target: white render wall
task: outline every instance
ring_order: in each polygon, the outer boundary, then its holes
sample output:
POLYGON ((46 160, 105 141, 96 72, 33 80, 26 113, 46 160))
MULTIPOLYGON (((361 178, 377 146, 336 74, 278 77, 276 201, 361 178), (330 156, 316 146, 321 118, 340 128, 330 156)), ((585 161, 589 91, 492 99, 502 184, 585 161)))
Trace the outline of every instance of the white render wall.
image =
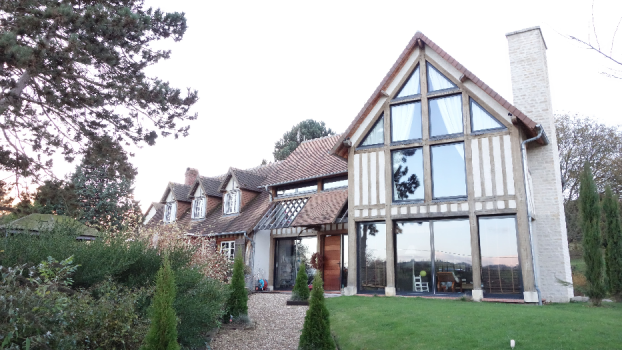
POLYGON ((270 261, 270 230, 261 230, 256 232, 253 238, 255 242, 254 264, 253 267, 255 276, 254 277, 254 284, 258 278, 266 279, 266 281, 269 277, 270 261))
POLYGON ((559 156, 554 124, 546 55, 546 46, 539 27, 534 27, 505 35, 508 39, 513 93, 513 105, 544 128, 550 143, 545 146, 531 144, 527 151, 527 161, 533 184, 533 201, 537 214, 532 222, 532 230, 538 275, 538 284, 543 299, 555 302, 568 302, 573 295, 573 289, 562 285, 558 280, 572 282, 562 192, 559 156))

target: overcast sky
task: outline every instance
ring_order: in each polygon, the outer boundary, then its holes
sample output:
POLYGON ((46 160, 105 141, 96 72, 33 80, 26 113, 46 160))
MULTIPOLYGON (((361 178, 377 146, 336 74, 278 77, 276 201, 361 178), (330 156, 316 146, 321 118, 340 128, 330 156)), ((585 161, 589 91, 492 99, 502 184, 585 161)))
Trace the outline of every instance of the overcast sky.
MULTIPOLYGON (((295 124, 306 119, 323 121, 336 132, 343 132, 360 110, 416 31, 421 31, 505 98, 512 102, 509 61, 506 33, 534 26, 541 26, 548 49, 549 74, 555 112, 569 112, 592 116, 610 125, 620 124, 619 100, 622 90, 622 80, 605 77, 599 73, 613 66, 606 59, 562 36, 571 35, 595 42, 591 25, 592 1, 406 1, 402 2, 382 1, 240 1, 146 0, 146 5, 185 13, 189 27, 182 42, 165 41, 157 45, 173 50, 171 59, 149 68, 148 73, 169 81, 176 87, 198 89, 200 101, 192 108, 199 118, 191 123, 190 136, 178 140, 158 138, 156 146, 139 149, 132 161, 138 169, 135 194, 144 210, 153 201, 159 201, 168 181, 183 182, 186 167, 198 168, 201 175, 214 176, 226 172, 229 167, 246 168, 258 165, 264 159, 271 161, 274 143, 295 124)), ((610 52, 613 34, 622 14, 622 1, 597 1, 593 4, 598 39, 604 51, 610 52)), ((613 55, 622 58, 622 33, 618 33, 613 55)), ((56 164, 57 176, 69 172, 76 165, 56 164)))

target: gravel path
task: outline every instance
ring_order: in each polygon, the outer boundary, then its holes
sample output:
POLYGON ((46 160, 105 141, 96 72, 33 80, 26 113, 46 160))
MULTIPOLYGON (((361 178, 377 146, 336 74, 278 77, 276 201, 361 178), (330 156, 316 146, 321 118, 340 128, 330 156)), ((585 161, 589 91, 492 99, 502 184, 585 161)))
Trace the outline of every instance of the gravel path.
POLYGON ((215 350, 236 349, 297 349, 299 338, 308 306, 286 306, 286 300, 290 298, 291 294, 263 293, 251 294, 248 304, 250 319, 257 324, 255 330, 230 330, 222 329, 215 337, 211 343, 211 347, 215 350))

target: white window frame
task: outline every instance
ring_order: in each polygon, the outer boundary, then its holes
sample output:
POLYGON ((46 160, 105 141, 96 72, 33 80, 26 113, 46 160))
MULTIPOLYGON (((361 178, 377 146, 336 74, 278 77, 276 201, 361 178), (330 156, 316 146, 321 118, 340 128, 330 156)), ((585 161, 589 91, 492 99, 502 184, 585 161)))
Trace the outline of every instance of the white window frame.
POLYGON ((235 256, 235 241, 221 241, 220 244, 220 252, 226 256, 228 260, 234 260, 235 256))
POLYGON ((199 186, 195 192, 194 198, 192 202, 191 217, 193 219, 201 219, 205 218, 206 214, 206 209, 207 199, 203 192, 202 188, 199 186))
POLYGON ((172 201, 166 203, 164 211, 163 222, 168 223, 172 223, 176 221, 176 215, 177 205, 176 201, 172 201))
POLYGON ((240 203, 240 189, 233 189, 228 191, 225 195, 223 199, 223 213, 226 215, 239 213, 240 203))

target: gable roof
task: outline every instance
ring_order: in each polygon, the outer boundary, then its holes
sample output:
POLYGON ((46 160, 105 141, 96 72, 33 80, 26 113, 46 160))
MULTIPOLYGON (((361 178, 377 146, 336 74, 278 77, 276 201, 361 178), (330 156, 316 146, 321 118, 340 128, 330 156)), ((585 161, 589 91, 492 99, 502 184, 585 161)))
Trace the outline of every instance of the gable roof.
POLYGON ((166 203, 166 200, 169 193, 172 191, 173 197, 176 201, 180 201, 189 202, 191 201, 189 197, 192 186, 171 182, 170 181, 163 195, 160 202, 162 203, 166 203))
POLYGON ((333 135, 320 138, 304 141, 283 161, 278 164, 276 170, 270 174, 262 184, 270 186, 312 179, 337 174, 342 174, 347 172, 347 162, 340 158, 329 153, 332 147, 341 135, 333 135))
POLYGON ((199 176, 195 183, 192 187, 190 193, 192 197, 198 186, 201 186, 205 194, 209 196, 218 197, 223 197, 219 189, 224 176, 216 177, 215 178, 209 177, 199 176))
POLYGON ((310 197, 309 200, 301 211, 294 220, 291 226, 309 226, 334 223, 348 199, 348 189, 341 189, 315 194, 310 197))
POLYGON ((347 156, 347 149, 343 142, 346 138, 351 137, 354 132, 361 124, 365 118, 380 98, 384 96, 384 91, 394 79, 407 61, 411 53, 417 45, 422 48, 426 45, 464 75, 464 77, 470 80, 516 117, 516 120, 522 125, 529 136, 534 136, 538 134, 535 128, 537 124, 482 81, 421 32, 418 30, 384 78, 347 129, 335 143, 329 153, 343 157, 347 156))
POLYGON ((67 225, 76 229, 76 232, 81 236, 98 236, 99 232, 95 228, 89 227, 74 219, 64 215, 42 214, 34 213, 10 222, 4 225, 0 226, 0 228, 5 228, 11 230, 36 232, 53 230, 57 224, 67 225))

